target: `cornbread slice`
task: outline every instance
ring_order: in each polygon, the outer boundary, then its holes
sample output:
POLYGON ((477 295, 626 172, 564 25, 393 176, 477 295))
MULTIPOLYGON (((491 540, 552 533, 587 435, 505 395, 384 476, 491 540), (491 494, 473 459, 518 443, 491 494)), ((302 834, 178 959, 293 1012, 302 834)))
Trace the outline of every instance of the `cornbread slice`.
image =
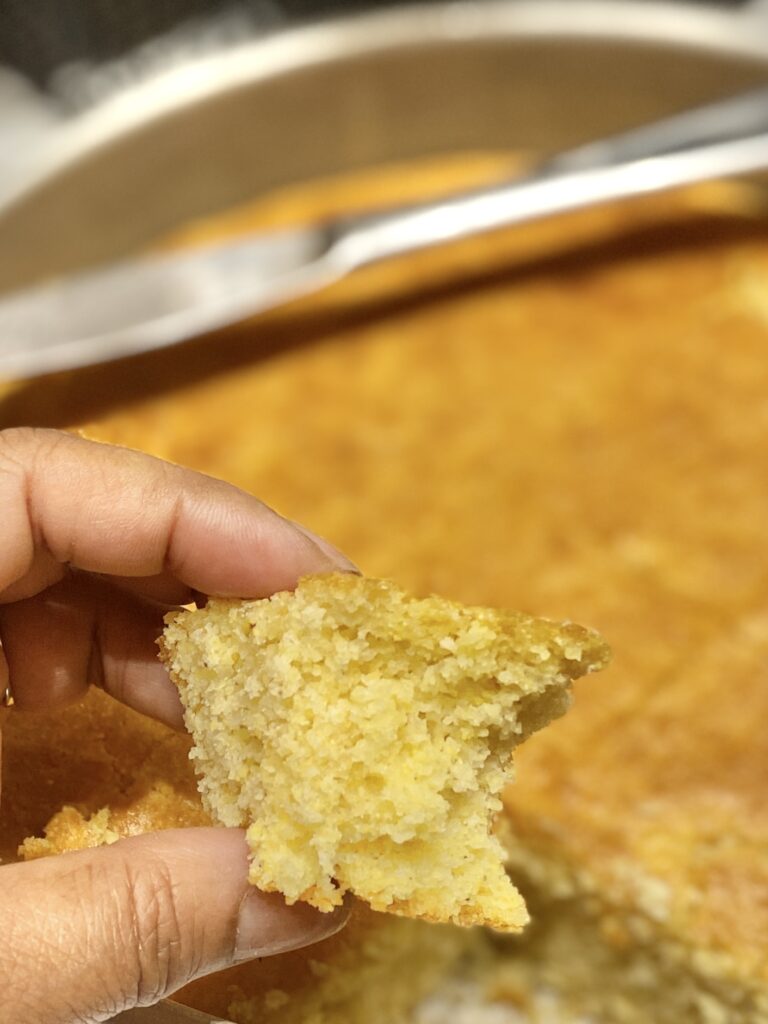
POLYGON ((261 601, 212 600, 206 609, 169 615, 162 643, 163 658, 181 692, 204 804, 223 825, 247 827, 252 859, 250 879, 256 886, 330 911, 350 891, 380 911, 464 925, 482 924, 515 932, 527 922, 524 902, 504 872, 502 848, 490 829, 503 786, 511 774, 513 749, 529 735, 568 708, 570 681, 607 663, 607 647, 596 634, 573 624, 558 625, 522 614, 466 607, 438 597, 414 599, 389 582, 338 574, 304 578, 296 589, 261 601))

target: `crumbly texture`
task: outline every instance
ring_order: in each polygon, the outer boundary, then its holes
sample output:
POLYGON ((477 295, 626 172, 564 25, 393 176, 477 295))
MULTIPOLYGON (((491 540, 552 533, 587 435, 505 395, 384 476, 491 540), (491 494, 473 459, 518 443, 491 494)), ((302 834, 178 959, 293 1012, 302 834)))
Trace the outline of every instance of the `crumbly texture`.
POLYGON ((26 714, 0 709, 3 765, 0 811, 0 859, 4 861, 48 855, 99 844, 113 834, 135 834, 156 829, 210 824, 210 819, 201 806, 193 770, 189 760, 190 738, 136 713, 94 688, 83 700, 64 709, 26 714))
POLYGON ((738 617, 679 666, 646 701, 641 717, 631 706, 612 708, 612 732, 599 740, 586 721, 559 746, 560 765, 544 767, 537 758, 547 759, 546 746, 526 767, 534 772, 538 785, 520 800, 512 788, 507 791, 504 835, 510 866, 539 907, 540 940, 516 966, 529 980, 553 984, 581 1010, 598 1012, 613 1024, 640 1024, 649 1018, 662 1024, 768 1024, 768 970, 765 959, 768 827, 762 789, 766 768, 758 761, 762 747, 757 731, 768 712, 768 611, 763 610, 738 617), (570 781, 568 802, 562 799, 562 762, 587 747, 594 751, 594 772, 602 771, 601 800, 585 820, 590 793, 583 777, 570 781), (633 814, 617 817, 619 799, 629 802, 633 814), (629 757, 629 767, 617 775, 614 767, 629 757))
POLYGON ((45 827, 43 837, 27 837, 19 847, 19 854, 25 861, 74 850, 112 844, 120 838, 163 829, 210 826, 213 822, 194 794, 180 792, 166 781, 155 781, 145 792, 134 792, 125 802, 115 801, 92 814, 85 813, 74 806, 66 805, 52 817, 45 827))
POLYGON ((555 991, 561 1011, 582 1024, 688 1024, 764 1024, 768 1019, 768 1006, 764 990, 730 981, 701 965, 689 963, 689 950, 669 941, 649 919, 582 894, 572 899, 530 903, 536 928, 524 950, 515 948, 499 949, 494 960, 487 964, 482 976, 482 999, 492 1005, 507 1004, 523 1009, 526 1021, 535 1005, 538 992, 555 991))
POLYGON ((466 607, 439 597, 416 599, 391 583, 348 574, 307 577, 295 589, 258 602, 210 601, 205 609, 169 615, 161 644, 162 656, 180 690, 203 802, 222 825, 246 828, 252 859, 249 880, 258 887, 330 911, 350 892, 379 910, 438 921, 518 931, 527 920, 524 905, 503 869, 503 852, 491 829, 503 787, 511 774, 513 749, 530 734, 567 710, 572 679, 606 665, 609 652, 597 634, 573 624, 556 624, 522 614, 466 607))
MULTIPOLYGON (((607 670, 575 686, 575 707, 517 751, 518 777, 505 802, 528 866, 516 859, 515 879, 529 878, 533 913, 563 890, 586 909, 600 892, 621 920, 652 918, 675 974, 648 960, 654 980, 642 996, 627 974, 604 965, 621 930, 568 928, 571 953, 548 954, 551 980, 565 994, 589 990, 592 1004, 609 992, 617 1019, 656 1021, 679 989, 706 986, 716 993, 705 1009, 676 1001, 677 1024, 728 1023, 737 992, 745 993, 747 1021, 756 1024, 768 987, 768 807, 767 549, 768 495, 768 237, 765 190, 745 184, 708 187, 524 227, 366 271, 313 299, 178 349, 30 383, 2 399, 0 424, 84 425, 89 436, 135 447, 232 481, 332 539, 370 574, 395 577, 412 591, 449 593, 461 601, 589 622, 611 639, 615 659, 607 670), (578 983, 568 977, 581 954, 586 965, 578 983)), ((95 693, 83 704, 41 719, 1 710, 4 767, 0 835, 8 855, 68 803, 86 816, 133 801, 160 779, 184 794, 195 788, 184 742, 95 693)), ((505 158, 374 171, 281 193, 227 218, 223 231, 251 230, 397 201, 508 173, 505 158)), ((537 976, 543 955, 527 928, 515 958, 530 967, 521 989, 537 976)), ((384 1019, 390 982, 383 983, 365 1024, 384 1019)), ((181 243, 223 233, 215 219, 179 237, 181 243)), ((646 948, 631 930, 620 957, 627 962, 646 948)), ((548 904, 550 921, 568 912, 565 903, 548 904)), ((248 991, 258 1006, 261 980, 248 991)))
MULTIPOLYGON (((481 933, 375 913, 362 904, 354 905, 349 923, 341 932, 312 947, 243 964, 191 983, 173 998, 210 1013, 243 1024, 387 1024, 403 1024, 420 1000, 438 990, 468 957, 488 956, 481 933)), ((183 792, 166 782, 157 782, 145 792, 134 790, 129 799, 90 813, 65 806, 47 825, 44 838, 27 838, 19 851, 25 860, 79 849, 110 844, 123 837, 164 828, 191 827, 211 823, 194 793, 183 792)))
POLYGON ((510 1003, 535 1017, 536 993, 557 992, 559 1006, 573 1017, 594 1024, 680 1024, 766 1024, 768 1020, 768 995, 758 976, 741 973, 725 945, 719 954, 689 946, 666 927, 660 910, 668 897, 658 879, 633 872, 629 879, 639 898, 633 906, 584 872, 575 875, 562 858, 549 860, 542 850, 534 852, 518 843, 509 831, 510 860, 526 894, 534 922, 522 945, 516 940, 497 941, 496 956, 484 959, 479 979, 485 999, 492 1005, 510 1003))

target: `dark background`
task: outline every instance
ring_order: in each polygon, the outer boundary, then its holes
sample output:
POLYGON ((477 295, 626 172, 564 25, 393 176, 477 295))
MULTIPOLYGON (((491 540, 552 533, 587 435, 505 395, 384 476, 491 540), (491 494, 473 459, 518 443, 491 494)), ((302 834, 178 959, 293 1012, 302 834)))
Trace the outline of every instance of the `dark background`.
MULTIPOLYGON (((15 67, 41 87, 48 87, 58 67, 74 63, 97 64, 121 57, 157 36, 161 36, 186 25, 193 32, 198 25, 201 31, 216 18, 236 16, 239 31, 256 33, 313 17, 353 11, 376 5, 376 0, 0 0, 0 63, 15 67)), ((721 0, 725 4, 737 5, 741 0, 721 0)))
POLYGON ((22 71, 40 85, 46 85, 54 71, 62 65, 74 62, 98 63, 120 57, 148 40, 186 24, 193 30, 220 16, 240 15, 240 21, 256 32, 316 15, 357 10, 371 5, 371 0, 0 0, 0 62, 22 71))

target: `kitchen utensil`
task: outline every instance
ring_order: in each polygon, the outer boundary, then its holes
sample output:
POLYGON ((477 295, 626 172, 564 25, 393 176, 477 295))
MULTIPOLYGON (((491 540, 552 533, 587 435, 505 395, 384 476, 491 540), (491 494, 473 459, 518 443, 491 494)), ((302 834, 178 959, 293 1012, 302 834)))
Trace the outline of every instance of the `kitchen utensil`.
POLYGON ((237 321, 329 284, 366 265, 484 232, 585 207, 710 179, 768 170, 768 88, 762 88, 553 158, 534 176, 430 203, 369 215, 357 216, 185 252, 134 261, 27 290, 0 303, 0 374, 9 377, 29 377, 165 347, 237 321))

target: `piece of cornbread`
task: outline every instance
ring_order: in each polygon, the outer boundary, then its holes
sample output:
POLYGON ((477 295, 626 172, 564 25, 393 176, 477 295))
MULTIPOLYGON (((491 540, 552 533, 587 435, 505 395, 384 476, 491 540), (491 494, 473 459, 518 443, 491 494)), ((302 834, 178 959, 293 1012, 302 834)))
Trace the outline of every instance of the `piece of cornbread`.
POLYGON ((349 890, 378 910, 427 919, 517 931, 527 922, 524 902, 504 872, 501 847, 490 828, 511 770, 513 749, 531 733, 567 710, 571 680, 606 664, 608 651, 598 635, 574 624, 559 625, 522 614, 466 607, 438 597, 415 599, 387 581, 340 574, 304 578, 296 590, 259 601, 212 600, 206 609, 170 615, 162 642, 163 657, 182 695, 203 801, 223 825, 247 827, 253 859, 249 878, 256 886, 330 911, 349 890))

